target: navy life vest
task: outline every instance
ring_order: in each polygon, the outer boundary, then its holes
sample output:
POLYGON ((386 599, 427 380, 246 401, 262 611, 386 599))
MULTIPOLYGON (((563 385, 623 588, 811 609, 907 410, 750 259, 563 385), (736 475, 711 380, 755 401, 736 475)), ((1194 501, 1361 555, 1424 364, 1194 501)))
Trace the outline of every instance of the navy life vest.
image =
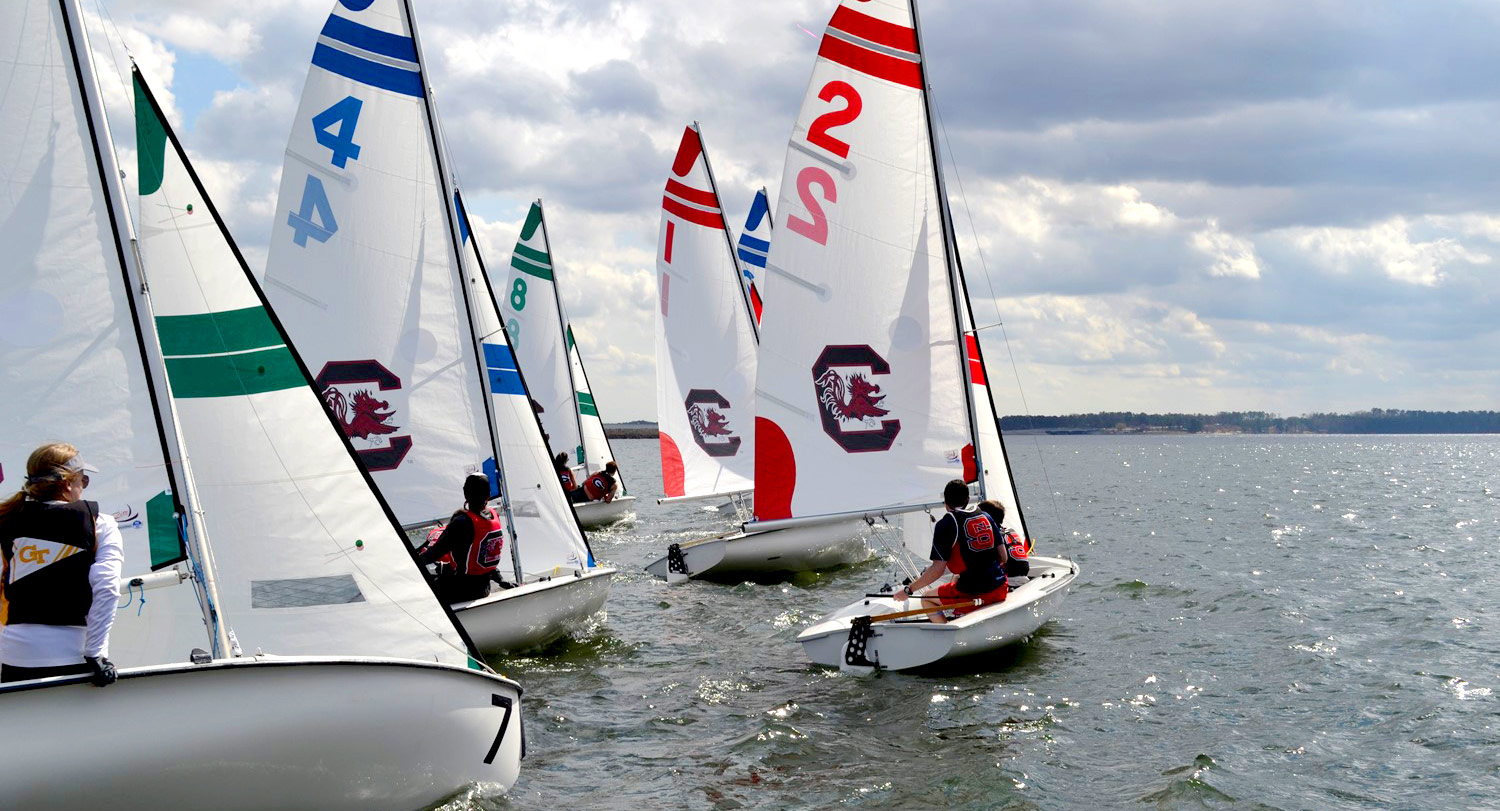
POLYGON ((66 626, 84 626, 93 600, 89 572, 96 555, 95 523, 99 506, 94 502, 47 503, 27 499, 0 527, 0 552, 4 561, 4 593, 8 606, 4 624, 36 624, 66 626))
POLYGON ((954 543, 956 555, 950 554, 947 567, 957 575, 956 587, 965 594, 984 594, 1007 582, 1003 564, 1006 558, 1006 542, 1000 530, 989 516, 977 509, 954 510, 949 514, 957 524, 958 533, 954 543))

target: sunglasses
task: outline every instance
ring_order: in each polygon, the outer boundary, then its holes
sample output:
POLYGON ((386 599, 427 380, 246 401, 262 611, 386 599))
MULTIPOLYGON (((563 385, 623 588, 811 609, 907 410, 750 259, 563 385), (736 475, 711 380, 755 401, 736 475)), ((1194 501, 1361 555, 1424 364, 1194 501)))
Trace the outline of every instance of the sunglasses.
POLYGON ((84 473, 81 477, 81 484, 82 488, 86 489, 90 483, 90 478, 88 474, 84 473))

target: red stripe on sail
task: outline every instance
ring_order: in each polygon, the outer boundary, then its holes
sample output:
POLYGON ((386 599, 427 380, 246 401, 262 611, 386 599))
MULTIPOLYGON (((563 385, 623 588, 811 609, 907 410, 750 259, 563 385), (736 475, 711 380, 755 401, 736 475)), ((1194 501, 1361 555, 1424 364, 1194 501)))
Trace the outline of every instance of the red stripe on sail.
POLYGON ((915 54, 918 50, 915 29, 889 22, 864 14, 846 6, 839 6, 829 24, 830 28, 885 46, 915 54))
POLYGON ((671 264, 674 239, 675 223, 668 221, 666 225, 664 240, 664 260, 666 264, 671 264))
POLYGON ((660 307, 663 318, 668 317, 669 313, 669 297, 670 275, 666 273, 661 274, 660 297, 660 307))
POLYGON ((689 222, 715 229, 724 230, 725 226, 722 216, 720 212, 709 212, 689 207, 669 197, 663 196, 663 207, 669 213, 689 222))
POLYGON ((976 385, 987 385, 984 367, 979 352, 977 338, 973 335, 965 335, 971 382, 976 385))
POLYGON ((681 454, 675 443, 663 430, 659 435, 662 476, 665 495, 669 497, 679 497, 685 495, 685 470, 681 454))
POLYGON ((750 294, 751 302, 757 326, 760 324, 761 320, 763 306, 761 298, 757 288, 753 282, 750 284, 750 294))
POLYGON ((666 184, 666 193, 681 198, 686 201, 713 208, 719 208, 719 203, 716 196, 713 192, 694 188, 669 178, 666 184))
POLYGON ((870 76, 917 89, 922 88, 919 64, 877 52, 825 34, 818 55, 831 61, 870 76))
POLYGON ((795 456, 791 443, 782 429, 770 419, 756 416, 754 472, 755 476, 754 509, 757 520, 771 520, 791 517, 791 503, 796 483, 796 471, 795 456))
POLYGON ((689 125, 685 130, 673 163, 672 172, 681 178, 687 175, 702 152, 702 144, 697 132, 689 125))

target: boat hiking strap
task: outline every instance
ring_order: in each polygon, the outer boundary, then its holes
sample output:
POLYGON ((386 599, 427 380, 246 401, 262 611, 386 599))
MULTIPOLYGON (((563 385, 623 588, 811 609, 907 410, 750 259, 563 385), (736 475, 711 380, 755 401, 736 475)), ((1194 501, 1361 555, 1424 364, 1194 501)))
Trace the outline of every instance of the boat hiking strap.
POLYGON ((685 563, 685 559, 680 546, 678 543, 674 543, 669 546, 667 554, 668 572, 686 575, 690 574, 685 563))

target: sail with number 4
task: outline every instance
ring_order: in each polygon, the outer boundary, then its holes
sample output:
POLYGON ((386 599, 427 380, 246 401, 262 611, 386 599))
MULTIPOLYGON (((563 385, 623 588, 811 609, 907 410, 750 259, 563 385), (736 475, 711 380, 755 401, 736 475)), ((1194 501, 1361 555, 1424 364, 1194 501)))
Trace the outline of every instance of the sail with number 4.
POLYGON ((750 490, 754 472, 753 394, 757 354, 756 332, 729 239, 728 231, 698 125, 685 128, 665 189, 657 260, 658 286, 656 325, 658 414, 664 491, 668 497, 704 496, 750 490))
POLYGON ((763 305, 758 278, 765 269, 769 253, 773 227, 773 217, 769 207, 768 193, 764 187, 757 191, 748 214, 743 231, 737 241, 737 254, 742 272, 742 279, 752 310, 753 316, 758 326, 762 317, 763 305))
POLYGON ((756 398, 755 510, 759 521, 877 510, 911 510, 940 500, 944 483, 963 474, 965 457, 972 457, 974 429, 965 366, 969 362, 958 311, 966 305, 949 257, 945 212, 930 134, 913 13, 906 3, 847 2, 838 7, 821 40, 812 79, 790 140, 776 213, 780 220, 766 267, 776 304, 765 313, 756 398))
POLYGON ((459 486, 467 472, 497 473, 486 387, 468 317, 445 185, 439 173, 412 24, 400 0, 341 0, 321 30, 287 150, 263 287, 312 371, 326 401, 400 521, 409 526, 447 517, 460 501, 459 486))

